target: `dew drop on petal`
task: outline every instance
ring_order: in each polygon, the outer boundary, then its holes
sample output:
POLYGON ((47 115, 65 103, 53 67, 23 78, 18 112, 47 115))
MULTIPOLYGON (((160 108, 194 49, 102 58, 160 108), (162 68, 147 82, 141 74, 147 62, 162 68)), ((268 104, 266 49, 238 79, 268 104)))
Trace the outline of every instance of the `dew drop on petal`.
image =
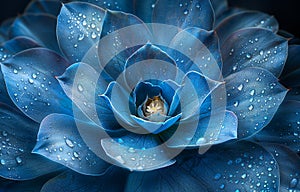
POLYGON ((71 148, 75 147, 74 146, 73 142, 69 139, 66 139, 65 142, 67 145, 68 146, 71 148))
POLYGON ((297 186, 298 182, 299 181, 295 178, 294 178, 290 181, 289 186, 291 188, 295 188, 297 186))
POLYGON ((16 161, 18 164, 22 163, 22 159, 20 157, 16 157, 16 161))

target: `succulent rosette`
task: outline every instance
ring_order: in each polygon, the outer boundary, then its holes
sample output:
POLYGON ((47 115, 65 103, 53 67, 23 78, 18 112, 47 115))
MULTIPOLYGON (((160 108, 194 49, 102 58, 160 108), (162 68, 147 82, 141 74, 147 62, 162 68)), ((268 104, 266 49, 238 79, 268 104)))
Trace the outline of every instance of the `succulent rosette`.
POLYGON ((300 121, 298 117, 298 81, 299 45, 288 45, 289 38, 278 35, 278 24, 275 18, 264 13, 228 7, 227 2, 222 0, 199 0, 183 1, 151 0, 147 1, 97 0, 68 1, 38 0, 31 3, 20 17, 1 25, 1 58, 0 91, 1 134, 0 167, 1 184, 4 191, 16 191, 26 189, 40 191, 232 191, 297 191, 300 171, 298 132, 300 121))

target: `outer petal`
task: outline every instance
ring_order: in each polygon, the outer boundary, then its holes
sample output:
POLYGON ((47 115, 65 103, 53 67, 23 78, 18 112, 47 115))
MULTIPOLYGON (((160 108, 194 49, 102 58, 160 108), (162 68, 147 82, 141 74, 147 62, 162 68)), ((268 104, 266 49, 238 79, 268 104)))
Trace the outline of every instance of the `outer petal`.
POLYGON ((171 165, 175 162, 172 158, 172 151, 162 144, 158 136, 152 135, 129 134, 125 136, 119 137, 115 137, 114 140, 108 138, 101 140, 101 144, 105 151, 108 156, 115 160, 115 164, 133 171, 149 171, 165 167, 171 165))
POLYGON ((54 76, 61 75, 68 65, 64 59, 55 53, 49 50, 41 48, 34 48, 22 52, 7 60, 3 64, 1 68, 4 76, 7 89, 10 96, 13 101, 21 111, 34 120, 39 122, 46 116, 51 113, 60 112, 67 114, 71 114, 71 102, 64 93, 54 76))
POLYGON ((232 16, 224 20, 217 26, 216 30, 218 34, 219 40, 220 38, 220 43, 223 44, 224 42, 232 33, 241 29, 252 27, 261 28, 267 29, 275 33, 277 32, 279 27, 278 23, 274 17, 260 12, 252 11, 246 11, 239 13, 232 16))
POLYGON ((189 151, 190 157, 188 156, 173 166, 163 169, 147 173, 132 172, 129 176, 126 191, 211 191, 277 191, 279 187, 279 172, 278 167, 272 155, 262 148, 254 144, 247 142, 239 142, 215 147, 202 156, 196 155, 191 155, 194 151, 189 151))
POLYGON ((180 29, 184 29, 188 27, 198 27, 207 30, 211 30, 214 24, 214 15, 213 11, 212 6, 209 0, 191 0, 193 1, 187 0, 182 1, 180 0, 175 0, 171 3, 167 0, 158 0, 155 5, 153 15, 153 23, 161 23, 169 25, 173 25, 179 27, 180 29))
POLYGON ((149 0, 145 1, 135 1, 134 14, 135 15, 140 18, 146 23, 151 23, 152 21, 153 10, 155 6, 155 4, 157 0, 149 0))
POLYGON ((56 30, 60 48, 64 54, 72 63, 82 61, 85 56, 90 48, 94 49, 98 43, 102 29, 103 22, 105 15, 105 10, 91 4, 85 3, 76 2, 63 5, 57 20, 57 25, 56 30))
POLYGON ((47 14, 51 15, 56 16, 59 14, 62 4, 60 1, 52 0, 39 0, 37 1, 32 1, 27 7, 25 11, 26 13, 39 14, 47 14))
POLYGON ((112 167, 102 176, 87 176, 76 173, 77 172, 67 171, 50 180, 45 184, 41 190, 41 192, 62 191, 82 191, 80 192, 87 191, 91 192, 108 191, 123 191, 127 175, 126 171, 116 167, 112 167))
POLYGON ((173 80, 175 79, 177 73, 177 69, 175 61, 166 53, 159 48, 149 43, 139 49, 134 53, 130 56, 126 62, 126 67, 124 75, 125 75, 125 80, 129 88, 133 88, 138 82, 143 81, 149 81, 149 80, 155 84, 159 84, 162 81, 170 79, 173 80))
MULTIPOLYGON (((100 139, 105 137, 105 133, 100 127, 90 124, 75 120, 70 116, 59 114, 51 114, 44 119, 41 123, 40 129, 38 135, 37 143, 34 149, 33 148, 33 153, 39 154, 53 161, 63 165, 79 173, 89 175, 100 175, 104 173, 110 165, 103 160, 93 152, 86 142, 88 137, 90 143, 94 145, 100 144, 99 143, 96 138, 100 139)), ((99 146, 97 149, 100 151, 99 146)))
POLYGON ((299 181, 300 177, 299 175, 300 169, 300 159, 298 155, 284 146, 272 144, 267 144, 269 145, 263 145, 268 151, 272 153, 276 160, 279 167, 280 173, 280 191, 282 192, 299 191, 300 189, 300 185, 299 181))
POLYGON ((218 115, 220 117, 201 116, 197 120, 185 121, 179 123, 177 130, 170 129, 166 131, 161 135, 163 139, 165 139, 168 147, 176 148, 189 147, 204 147, 221 143, 237 138, 237 118, 233 112, 228 111, 224 112, 220 112, 214 115, 218 115), (170 140, 170 136, 172 136, 170 140), (193 128, 196 127, 196 129, 193 128))
POLYGON ((249 28, 247 29, 239 30, 228 37, 221 48, 224 65, 223 70, 223 75, 227 76, 232 73, 243 70, 248 67, 261 67, 266 69, 273 73, 278 78, 284 66, 286 60, 288 47, 287 40, 283 38, 278 36, 269 30, 256 28, 249 28))
POLYGON ((51 162, 44 158, 32 153, 31 152, 35 144, 37 134, 39 125, 22 114, 18 111, 1 103, 0 104, 0 114, 1 118, 0 125, 0 133, 1 131, 0 140, 2 143, 1 148, 0 159, 0 176, 8 179, 19 180, 23 180, 32 179, 45 174, 56 171, 62 168, 62 167, 55 163, 51 162))
POLYGON ((211 31, 207 31, 199 28, 190 27, 178 33, 172 40, 167 51, 170 55, 175 61, 180 70, 184 73, 194 70, 204 74, 208 77, 215 80, 219 80, 220 76, 220 69, 222 65, 221 57, 218 42, 218 38, 215 32, 211 31))
POLYGON ((151 35, 147 27, 140 19, 133 15, 120 12, 107 10, 103 25, 103 29, 101 35, 101 39, 98 46, 98 52, 101 65, 104 68, 108 75, 114 79, 117 79, 119 75, 123 72, 126 59, 139 48, 146 43, 151 40, 151 35))
POLYGON ((213 8, 214 9, 214 13, 217 18, 225 12, 228 8, 228 4, 227 0, 210 0, 213 8))
POLYGON ((226 84, 227 96, 227 108, 232 111, 236 114, 239 120, 238 137, 242 138, 250 136, 258 132, 270 122, 284 98, 287 92, 287 91, 270 72, 260 68, 248 68, 237 73, 232 74, 225 79, 226 84))
POLYGON ((257 134, 253 138, 254 140, 262 142, 275 143, 282 144, 287 146, 296 152, 300 152, 300 139, 299 141, 300 133, 300 101, 285 101, 279 108, 273 119, 270 124, 257 134))
POLYGON ((55 30, 56 22, 56 18, 52 16, 48 15, 41 15, 27 14, 16 19, 13 24, 10 30, 10 36, 11 38, 19 36, 26 36, 31 38, 44 47, 46 47, 59 53, 60 53, 60 51, 57 42, 56 34, 54 28, 55 30))

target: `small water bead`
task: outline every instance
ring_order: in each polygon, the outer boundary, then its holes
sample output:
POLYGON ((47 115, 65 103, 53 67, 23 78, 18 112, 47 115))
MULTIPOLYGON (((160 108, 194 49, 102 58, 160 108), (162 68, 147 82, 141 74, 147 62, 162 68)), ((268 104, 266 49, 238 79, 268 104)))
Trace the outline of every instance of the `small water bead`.
POLYGON ((118 155, 120 156, 116 156, 115 159, 122 164, 125 164, 125 160, 121 157, 123 156, 118 155))
POLYGON ((262 49, 259 53, 262 57, 263 56, 264 52, 262 49))
POLYGON ((32 84, 34 83, 33 79, 29 78, 28 81, 31 85, 32 84))
POLYGON ((20 157, 16 157, 16 161, 18 164, 22 163, 22 159, 20 157))
POLYGON ((16 69, 14 69, 13 72, 14 74, 18 74, 18 70, 16 69))
POLYGON ((243 84, 241 84, 236 88, 240 91, 242 91, 243 87, 244 87, 243 84))
POLYGON ((254 88, 253 90, 250 91, 250 95, 253 96, 254 96, 255 92, 254 88))
POLYGON ((183 12, 184 16, 185 15, 189 14, 189 10, 187 9, 186 8, 183 12))
POLYGON ((78 156, 80 155, 76 152, 73 152, 73 156, 76 158, 80 157, 78 156))
POLYGON ((133 153, 135 153, 136 152, 134 148, 130 147, 128 150, 128 152, 133 153))
POLYGON ((248 108, 249 111, 252 111, 254 108, 253 104, 252 106, 251 104, 248 108))
POLYGON ((296 187, 298 183, 298 179, 296 178, 294 178, 290 181, 289 186, 291 188, 295 188, 296 187))
POLYGON ((65 142, 67 145, 68 146, 71 148, 75 147, 74 146, 73 142, 69 139, 65 139, 65 142))
POLYGON ((245 179, 247 176, 247 174, 244 174, 240 177, 243 179, 245 179))
POLYGON ((252 57, 251 54, 246 54, 246 58, 249 59, 253 58, 252 57))
POLYGON ((0 160, 1 165, 5 165, 6 163, 7 162, 3 159, 0 160))
POLYGON ((207 142, 205 138, 201 137, 203 138, 199 138, 196 142, 196 146, 197 145, 205 144, 207 142))
POLYGON ((84 90, 83 86, 80 84, 79 85, 78 83, 77 88, 79 92, 83 92, 84 90))
POLYGON ((98 35, 94 32, 92 32, 91 36, 94 40, 97 36, 98 35))
POLYGON ((221 178, 221 174, 219 173, 217 173, 214 177, 215 180, 219 180, 221 178))

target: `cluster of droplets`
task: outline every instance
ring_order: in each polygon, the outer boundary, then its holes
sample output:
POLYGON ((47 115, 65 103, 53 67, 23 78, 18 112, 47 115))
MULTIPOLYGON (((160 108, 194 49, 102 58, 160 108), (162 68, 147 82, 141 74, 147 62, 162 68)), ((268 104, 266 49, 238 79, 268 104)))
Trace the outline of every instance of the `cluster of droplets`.
POLYGON ((201 10, 201 6, 200 3, 196 3, 196 5, 192 7, 193 6, 189 5, 193 3, 193 1, 190 1, 190 3, 187 2, 183 3, 179 3, 179 7, 183 9, 183 13, 184 15, 188 15, 192 10, 193 12, 193 9, 201 10))
POLYGON ((7 53, 7 51, 3 48, 0 47, 0 61, 4 61, 12 56, 10 55, 12 54, 7 53))

